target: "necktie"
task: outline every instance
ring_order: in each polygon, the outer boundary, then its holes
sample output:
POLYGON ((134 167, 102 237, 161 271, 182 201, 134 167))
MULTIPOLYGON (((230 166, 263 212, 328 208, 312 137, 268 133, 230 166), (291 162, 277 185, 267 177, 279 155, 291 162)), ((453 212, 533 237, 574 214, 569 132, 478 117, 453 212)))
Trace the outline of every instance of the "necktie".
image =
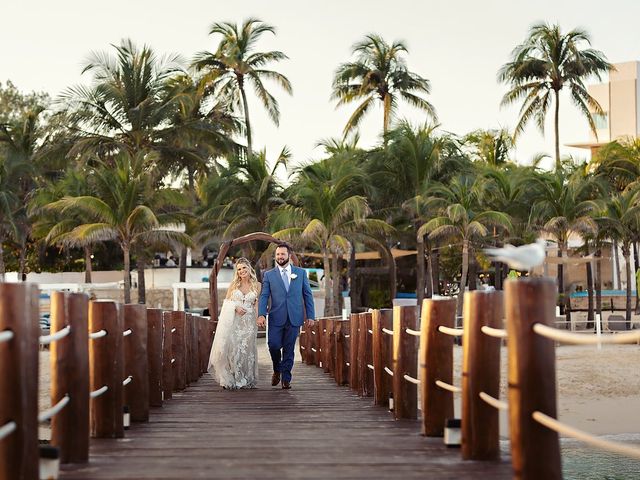
POLYGON ((282 272, 282 276, 283 282, 285 286, 286 291, 288 292, 289 288, 289 280, 286 269, 283 269, 282 272))

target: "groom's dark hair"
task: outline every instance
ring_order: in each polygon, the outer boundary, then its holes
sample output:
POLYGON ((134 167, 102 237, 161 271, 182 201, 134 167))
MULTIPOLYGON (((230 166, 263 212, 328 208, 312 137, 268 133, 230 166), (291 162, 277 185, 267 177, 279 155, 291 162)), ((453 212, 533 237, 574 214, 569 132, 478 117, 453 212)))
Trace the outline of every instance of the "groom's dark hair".
POLYGON ((281 242, 276 244, 276 249, 279 248, 286 248, 290 256, 293 252, 293 250, 289 244, 284 242, 281 242))

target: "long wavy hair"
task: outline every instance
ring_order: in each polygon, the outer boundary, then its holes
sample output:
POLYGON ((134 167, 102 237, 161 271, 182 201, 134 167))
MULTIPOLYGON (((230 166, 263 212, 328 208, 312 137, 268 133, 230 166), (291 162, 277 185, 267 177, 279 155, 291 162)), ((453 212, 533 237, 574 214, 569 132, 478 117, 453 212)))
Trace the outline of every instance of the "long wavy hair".
POLYGON ((231 294, 235 289, 239 289, 241 284, 241 279, 238 273, 238 266, 242 264, 248 267, 250 279, 251 288, 256 294, 259 293, 260 286, 257 277, 256 273, 254 269, 248 259, 241 257, 235 262, 234 269, 234 275, 227 292, 226 298, 230 298, 231 294))

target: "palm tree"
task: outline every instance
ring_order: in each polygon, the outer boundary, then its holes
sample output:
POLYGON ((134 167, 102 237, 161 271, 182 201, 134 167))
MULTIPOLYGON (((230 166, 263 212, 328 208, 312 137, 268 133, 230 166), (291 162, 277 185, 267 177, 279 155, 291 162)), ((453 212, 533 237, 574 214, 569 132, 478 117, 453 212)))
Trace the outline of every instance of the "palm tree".
POLYGON ((488 235, 492 226, 498 226, 508 230, 512 226, 509 216, 505 213, 487 209, 483 205, 484 183, 479 179, 467 174, 463 174, 454 178, 448 186, 442 184, 432 187, 431 206, 437 208, 439 215, 421 226, 417 235, 428 235, 430 239, 435 240, 453 239, 462 243, 462 268, 457 306, 458 316, 462 313, 463 300, 473 242, 483 241, 488 235))
POLYGON ((255 18, 249 18, 240 26, 229 22, 213 23, 209 33, 223 36, 215 52, 199 52, 192 63, 196 70, 206 72, 206 80, 211 91, 230 99, 234 107, 239 108, 244 116, 247 139, 247 152, 249 157, 253 154, 252 143, 252 133, 246 89, 246 84, 251 83, 257 95, 273 122, 278 126, 280 114, 278 102, 263 84, 263 80, 270 80, 275 82, 288 93, 293 94, 290 82, 283 74, 265 68, 269 63, 282 61, 288 58, 285 54, 279 51, 254 52, 256 44, 264 33, 275 34, 276 28, 255 18))
POLYGON ((353 46, 352 53, 357 56, 354 61, 341 64, 334 75, 332 99, 337 100, 337 107, 356 101, 361 101, 344 128, 345 135, 357 128, 364 116, 378 100, 383 104, 383 132, 386 133, 390 128, 392 116, 396 113, 400 99, 425 112, 432 121, 436 121, 437 117, 434 107, 420 94, 429 94, 431 90, 430 81, 408 70, 405 59, 401 55, 408 53, 407 47, 401 41, 396 41, 389 45, 380 35, 370 34, 353 46))
POLYGON ((600 79, 602 74, 613 68, 602 52, 590 48, 590 36, 585 30, 575 29, 563 34, 559 25, 552 25, 541 23, 531 27, 527 39, 513 50, 511 60, 500 69, 498 77, 501 82, 509 83, 511 88, 502 98, 502 106, 523 100, 520 111, 519 119, 514 131, 514 138, 520 135, 529 121, 534 119, 540 131, 544 132, 545 118, 552 101, 554 102, 554 123, 556 168, 560 168, 559 111, 560 91, 566 87, 569 91, 573 103, 587 119, 590 128, 596 135, 596 130, 592 112, 603 114, 601 106, 587 91, 583 81, 592 76, 600 79))
POLYGON ((606 227, 609 236, 620 243, 625 260, 626 288, 626 312, 625 319, 629 330, 631 323, 631 294, 632 290, 631 269, 631 260, 630 255, 632 242, 636 240, 640 232, 640 187, 637 185, 633 185, 618 194, 613 196, 607 203, 602 215, 601 220, 606 227))
POLYGON ((339 281, 338 256, 349 252, 350 240, 372 239, 377 234, 390 232, 391 228, 384 221, 368 218, 370 211, 366 197, 357 193, 362 192, 365 177, 363 173, 355 164, 336 161, 337 156, 302 168, 298 173, 298 179, 291 189, 292 204, 285 205, 278 210, 273 220, 274 227, 293 225, 277 231, 273 236, 296 241, 301 244, 311 244, 319 250, 323 258, 325 281, 325 315, 336 315, 338 307, 339 281))
POLYGON ((497 130, 477 130, 465 135, 462 141, 464 146, 470 151, 470 155, 473 161, 479 161, 494 166, 499 166, 509 162, 509 157, 514 146, 513 136, 505 129, 497 130))
POLYGON ((170 228, 180 219, 173 213, 160 213, 158 205, 175 205, 181 202, 180 194, 172 189, 158 189, 154 187, 149 176, 145 174, 144 165, 146 160, 143 154, 132 156, 123 152, 113 159, 113 166, 106 163, 97 168, 92 176, 94 195, 74 196, 67 196, 47 206, 53 211, 64 213, 77 213, 92 219, 57 237, 59 242, 65 242, 68 246, 82 245, 96 241, 113 240, 117 242, 122 250, 124 263, 124 303, 130 303, 130 253, 148 243, 160 241, 167 243, 171 241, 178 241, 189 245, 191 242, 188 236, 170 228), (156 210, 149 208, 153 204, 156 210))

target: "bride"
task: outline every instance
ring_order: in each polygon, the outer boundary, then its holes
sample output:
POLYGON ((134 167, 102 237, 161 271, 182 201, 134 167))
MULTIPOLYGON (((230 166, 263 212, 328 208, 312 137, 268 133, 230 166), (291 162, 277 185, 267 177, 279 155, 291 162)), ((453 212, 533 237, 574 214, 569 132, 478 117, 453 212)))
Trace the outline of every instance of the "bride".
POLYGON ((255 272, 247 258, 241 258, 236 261, 233 280, 230 285, 220 313, 209 359, 209 371, 217 382, 225 389, 256 388, 258 379, 256 307, 261 285, 257 280, 255 272))

